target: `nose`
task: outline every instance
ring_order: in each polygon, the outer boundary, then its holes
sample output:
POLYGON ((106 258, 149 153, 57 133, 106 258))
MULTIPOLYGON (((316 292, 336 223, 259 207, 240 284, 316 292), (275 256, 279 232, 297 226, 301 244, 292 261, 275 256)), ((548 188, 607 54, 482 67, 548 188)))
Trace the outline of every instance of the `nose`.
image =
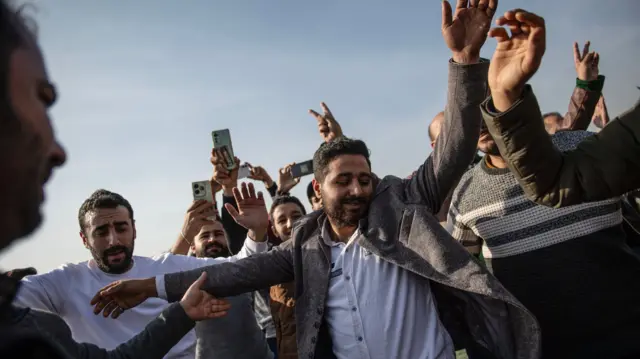
POLYGON ((59 142, 55 141, 53 147, 50 157, 51 167, 52 169, 57 167, 61 167, 65 163, 67 159, 67 156, 66 152, 62 146, 59 142))
POLYGON ((108 244, 111 246, 120 245, 121 243, 119 240, 118 236, 114 229, 113 228, 109 230, 109 233, 107 237, 108 244))
POLYGON ((361 196, 363 193, 362 187, 357 179, 355 179, 351 182, 350 189, 351 195, 356 196, 361 196))

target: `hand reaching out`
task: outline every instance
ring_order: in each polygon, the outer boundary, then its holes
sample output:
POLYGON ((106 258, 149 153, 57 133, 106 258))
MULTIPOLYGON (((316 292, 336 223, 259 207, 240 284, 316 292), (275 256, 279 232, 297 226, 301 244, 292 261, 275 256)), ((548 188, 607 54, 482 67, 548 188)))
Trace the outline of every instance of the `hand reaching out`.
MULTIPOLYGON (((112 283, 103 288, 95 295, 90 304, 94 306, 94 314, 100 314, 102 311, 104 318, 108 317, 117 318, 128 309, 132 308, 140 304, 149 298, 158 296, 155 286, 155 278, 149 278, 147 279, 121 280, 112 283)), ((224 316, 230 307, 229 303, 225 300, 217 299, 201 289, 206 279, 206 274, 204 271, 201 276, 191 285, 181 300, 180 304, 191 319, 197 321, 224 316)))
POLYGON ((323 111, 322 115, 311 109, 309 111, 310 114, 315 117, 318 123, 318 129, 323 141, 328 142, 332 141, 338 138, 344 136, 340 125, 335 119, 333 115, 325 103, 321 101, 321 106, 323 111))
POLYGON ((543 18, 520 9, 508 11, 495 22, 500 26, 508 26, 512 32, 510 37, 505 28, 501 27, 490 29, 489 36, 497 39, 498 43, 489 68, 488 80, 495 107, 500 112, 506 111, 521 95, 525 85, 538 69, 541 63, 546 47, 545 23, 543 18))
POLYGON ((227 211, 237 223, 249 230, 248 236, 255 241, 260 242, 264 241, 269 224, 269 218, 262 192, 256 193, 253 183, 242 183, 241 189, 233 188, 233 192, 237 205, 237 209, 229 203, 225 204, 227 211))
POLYGON ((292 168, 295 164, 295 162, 284 167, 279 170, 278 189, 279 194, 290 193, 291 189, 297 185, 300 181, 300 178, 294 178, 291 171, 292 168))
POLYGON ((446 0, 442 2, 442 34, 446 44, 453 53, 453 60, 457 63, 476 63, 479 61, 480 51, 486 40, 488 32, 490 28, 492 18, 495 13, 498 4, 498 0, 458 0, 454 14, 452 14, 452 9, 450 3, 446 0))
POLYGON ((585 81, 592 81, 597 79, 599 74, 599 54, 596 52, 589 52, 590 43, 591 42, 587 41, 584 46, 582 53, 580 54, 578 42, 574 42, 574 62, 578 79, 585 81))

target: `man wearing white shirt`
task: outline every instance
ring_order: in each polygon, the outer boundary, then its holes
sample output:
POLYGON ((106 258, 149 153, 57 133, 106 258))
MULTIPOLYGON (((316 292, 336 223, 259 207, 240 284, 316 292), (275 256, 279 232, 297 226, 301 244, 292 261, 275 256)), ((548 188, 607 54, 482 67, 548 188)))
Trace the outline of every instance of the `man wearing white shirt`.
MULTIPOLYGON (((242 191, 245 198, 239 198, 239 207, 245 218, 244 224, 248 225, 249 235, 238 255, 226 258, 204 258, 167 254, 151 258, 133 255, 136 232, 132 208, 128 201, 118 194, 103 190, 96 191, 84 202, 79 211, 80 235, 85 246, 92 254, 93 259, 77 264, 66 264, 50 272, 25 278, 16 298, 17 305, 49 311, 61 316, 71 328, 74 340, 96 344, 107 349, 111 349, 128 340, 140 332, 169 305, 164 299, 154 299, 128 311, 116 310, 120 320, 113 320, 93 313, 93 309, 89 303, 98 290, 111 282, 123 279, 160 275, 177 271, 183 271, 224 262, 230 262, 267 250, 267 245, 264 241, 267 225, 267 215, 261 195, 256 196, 252 186, 243 185, 242 191)), ((195 354, 195 335, 192 330, 167 354, 166 358, 193 358, 195 354)))

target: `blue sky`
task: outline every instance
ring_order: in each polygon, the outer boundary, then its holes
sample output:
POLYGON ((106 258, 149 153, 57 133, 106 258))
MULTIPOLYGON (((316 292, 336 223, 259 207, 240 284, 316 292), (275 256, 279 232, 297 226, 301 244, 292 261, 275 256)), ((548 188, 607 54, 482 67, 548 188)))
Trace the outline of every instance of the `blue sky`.
MULTIPOLYGON (((309 160, 320 142, 315 120, 306 113, 309 107, 319 110, 319 101, 326 101, 348 136, 364 139, 371 148, 373 168, 378 174, 406 175, 423 162, 430 151, 427 130, 429 121, 445 104, 448 51, 440 35, 440 0, 410 0, 394 3, 376 0, 283 1, 199 1, 140 0, 132 1, 65 0, 35 2, 39 34, 51 77, 59 86, 60 100, 51 112, 57 132, 70 157, 66 166, 57 172, 48 186, 44 225, 30 237, 19 242, 0 257, 3 269, 32 266, 43 272, 67 262, 78 262, 91 258, 78 236, 77 208, 95 189, 104 188, 123 194, 134 206, 138 232, 136 255, 155 255, 169 248, 179 232, 185 211, 191 202, 190 182, 207 179, 211 171, 208 161, 212 129, 230 128, 236 153, 242 160, 263 166, 276 178, 278 168, 290 162, 309 160)), ((640 25, 634 17, 640 12, 638 0, 501 1, 498 13, 520 6, 544 16, 548 26, 547 50, 542 67, 532 82, 543 111, 566 111, 575 78, 571 42, 592 40, 592 48, 601 53, 601 72, 607 76, 604 92, 612 117, 631 105, 640 94, 635 86, 640 84, 640 25)), ((482 56, 491 57, 496 42, 489 38, 482 56)), ((303 199, 308 177, 293 192, 303 199)))

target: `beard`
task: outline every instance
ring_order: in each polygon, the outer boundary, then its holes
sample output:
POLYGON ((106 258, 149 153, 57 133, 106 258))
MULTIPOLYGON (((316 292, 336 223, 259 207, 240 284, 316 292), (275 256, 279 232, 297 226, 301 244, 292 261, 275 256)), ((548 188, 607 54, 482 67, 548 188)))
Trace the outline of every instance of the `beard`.
MULTIPOLYGON (((337 227, 353 227, 357 226, 361 218, 365 215, 368 210, 370 199, 369 197, 361 196, 360 197, 354 196, 351 196, 342 198, 333 203, 324 202, 324 210, 327 215, 334 223, 337 227), (359 205, 359 208, 353 209, 347 208, 346 205, 359 205)), ((323 198, 327 198, 325 195, 323 198)))
POLYGON ((97 253, 92 247, 91 249, 91 253, 99 268, 103 271, 107 273, 114 274, 121 274, 126 272, 130 267, 132 263, 133 249, 133 243, 131 248, 119 245, 118 246, 114 246, 106 250, 101 253, 97 253), (124 258, 121 262, 111 263, 109 261, 109 256, 120 252, 124 252, 124 258))
POLYGON ((196 256, 200 258, 205 258, 203 257, 212 258, 229 257, 230 253, 227 247, 217 242, 212 242, 205 246, 200 247, 200 249, 196 251, 196 256))

